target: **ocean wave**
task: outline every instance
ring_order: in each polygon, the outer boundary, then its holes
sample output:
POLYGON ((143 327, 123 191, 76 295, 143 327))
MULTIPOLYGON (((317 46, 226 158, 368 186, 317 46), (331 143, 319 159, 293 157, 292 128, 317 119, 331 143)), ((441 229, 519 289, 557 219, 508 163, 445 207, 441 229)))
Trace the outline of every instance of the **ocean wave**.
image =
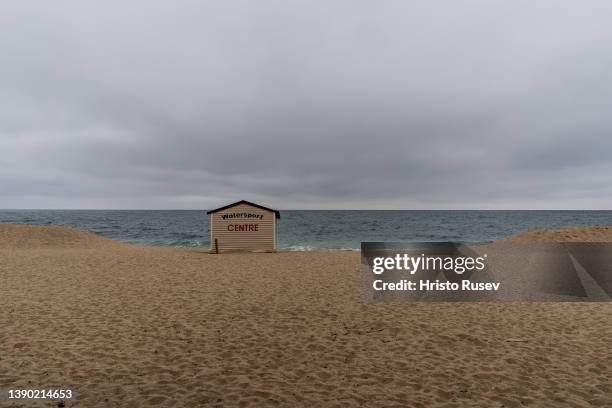
POLYGON ((306 245, 290 245, 292 246, 281 247, 280 250, 283 251, 294 251, 298 252, 309 251, 359 251, 359 249, 357 248, 340 247, 334 248, 319 247, 306 245))
POLYGON ((166 242, 165 245, 159 245, 161 246, 165 246, 179 248, 207 248, 211 245, 208 241, 198 240, 192 240, 186 239, 184 240, 179 240, 166 242))
POLYGON ((120 241, 132 244, 147 246, 161 247, 180 248, 207 248, 211 245, 208 241, 198 240, 153 240, 131 239, 124 239, 120 241))
POLYGON ((306 245, 293 245, 289 246, 280 248, 281 250, 290 251, 311 251, 319 249, 317 248, 312 246, 306 245))

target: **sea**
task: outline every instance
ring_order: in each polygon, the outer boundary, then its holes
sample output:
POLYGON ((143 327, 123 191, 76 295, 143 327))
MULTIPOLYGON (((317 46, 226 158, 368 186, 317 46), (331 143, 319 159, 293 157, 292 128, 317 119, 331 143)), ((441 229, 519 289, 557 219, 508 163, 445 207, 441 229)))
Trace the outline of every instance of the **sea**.
MULTIPOLYGON (((280 213, 281 217, 278 224, 278 249, 293 251, 326 250, 359 250, 361 241, 390 242, 418 242, 449 241, 470 244, 488 243, 533 229, 579 226, 612 226, 612 211, 505 211, 451 210, 288 210, 280 213)), ((204 210, 0 210, 0 223, 7 223, 70 227, 90 232, 122 242, 148 246, 198 248, 210 248, 209 217, 204 210)))

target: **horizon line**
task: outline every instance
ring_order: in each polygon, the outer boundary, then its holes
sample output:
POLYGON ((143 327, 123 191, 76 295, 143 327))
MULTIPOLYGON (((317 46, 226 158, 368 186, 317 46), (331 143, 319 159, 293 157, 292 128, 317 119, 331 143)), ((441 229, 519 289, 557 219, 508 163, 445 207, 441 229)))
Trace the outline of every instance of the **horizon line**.
MULTIPOLYGON (((382 209, 360 208, 349 208, 345 209, 331 208, 305 209, 294 208, 290 209, 278 209, 278 211, 612 211, 612 209, 574 209, 570 208, 566 209, 513 209, 509 208, 495 209, 482 208, 464 209, 428 209, 424 208, 418 209, 382 209)), ((161 209, 141 208, 0 208, 0 211, 209 211, 210 209, 199 208, 197 209, 187 209, 165 208, 161 209)))

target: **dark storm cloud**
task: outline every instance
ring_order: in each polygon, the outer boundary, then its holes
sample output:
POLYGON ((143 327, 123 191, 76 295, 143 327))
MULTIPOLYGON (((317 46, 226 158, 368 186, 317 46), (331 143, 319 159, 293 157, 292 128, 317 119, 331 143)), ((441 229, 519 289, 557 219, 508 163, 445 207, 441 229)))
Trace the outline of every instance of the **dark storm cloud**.
POLYGON ((275 1, 206 2, 194 1, 51 2, 4 1, 0 8, 0 208, 206 208, 244 197, 282 208, 611 208, 612 121, 608 112, 612 88, 612 31, 608 23, 612 11, 607 2, 522 2, 462 1, 435 5, 430 2, 297 2, 275 1))

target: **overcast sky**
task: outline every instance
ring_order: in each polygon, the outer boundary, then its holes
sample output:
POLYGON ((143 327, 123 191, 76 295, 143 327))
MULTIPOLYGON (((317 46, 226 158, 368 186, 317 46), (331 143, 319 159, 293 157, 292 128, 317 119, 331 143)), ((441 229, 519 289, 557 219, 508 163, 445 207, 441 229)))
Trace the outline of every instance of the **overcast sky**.
POLYGON ((244 198, 277 208, 512 209, 612 209, 612 2, 606 1, 321 1, 133 1, 53 1, 1 0, 0 5, 0 208, 129 208, 206 209, 244 198))

